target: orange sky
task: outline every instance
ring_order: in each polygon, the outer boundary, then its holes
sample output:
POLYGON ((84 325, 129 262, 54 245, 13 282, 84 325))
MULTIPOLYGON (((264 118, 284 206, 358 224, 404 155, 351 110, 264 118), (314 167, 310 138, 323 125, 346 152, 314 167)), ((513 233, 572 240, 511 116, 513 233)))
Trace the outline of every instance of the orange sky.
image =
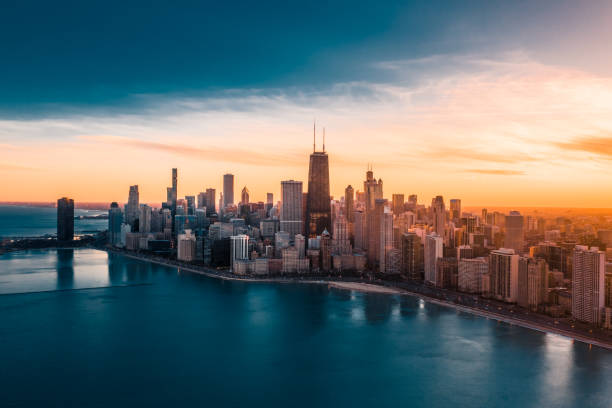
MULTIPOLYGON (((273 192, 278 200, 281 179, 303 180, 306 188, 308 156, 312 148, 312 119, 326 127, 332 194, 339 198, 348 183, 361 190, 367 163, 373 163, 375 176, 383 179, 385 197, 393 193, 418 194, 420 202, 429 203, 434 195, 462 199, 465 205, 612 207, 612 191, 609 187, 612 170, 612 79, 579 70, 540 64, 517 52, 501 60, 472 60, 478 70, 445 75, 415 84, 400 81, 394 84, 364 83, 339 84, 327 94, 316 95, 305 101, 286 96, 268 97, 247 93, 225 99, 226 109, 210 108, 220 102, 194 98, 160 101, 153 112, 132 115, 78 116, 13 121, 0 119, 0 176, 2 180, 1 201, 52 201, 65 194, 79 201, 126 201, 129 184, 139 184, 142 202, 164 201, 172 167, 179 168, 179 196, 195 194, 207 187, 221 188, 222 175, 228 171, 236 175, 236 197, 244 184, 250 189, 252 200, 265 200, 265 192, 273 192), (369 98, 355 97, 355 89, 366 90, 369 98)), ((387 62, 386 69, 401 77, 410 61, 387 62)))

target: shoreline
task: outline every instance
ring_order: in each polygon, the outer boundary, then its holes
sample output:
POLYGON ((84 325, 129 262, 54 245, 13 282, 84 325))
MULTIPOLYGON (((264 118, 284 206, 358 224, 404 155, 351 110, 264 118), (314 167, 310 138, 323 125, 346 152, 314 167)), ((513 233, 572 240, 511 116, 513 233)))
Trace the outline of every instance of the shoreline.
POLYGON ((419 292, 397 287, 371 282, 344 280, 333 280, 326 277, 299 279, 295 277, 268 277, 256 278, 248 276, 234 276, 226 271, 220 271, 204 266, 192 267, 173 263, 163 259, 150 258, 140 255, 101 247, 86 246, 74 248, 76 249, 89 248, 104 251, 111 254, 115 254, 139 261, 148 262, 176 269, 178 273, 183 271, 221 280, 232 281, 238 281, 250 283, 272 283, 279 284, 296 283, 326 285, 330 288, 374 294, 408 296, 415 297, 429 303, 454 309, 461 312, 541 332, 556 335, 571 340, 606 349, 612 351, 612 343, 585 335, 553 326, 502 314, 488 309, 486 310, 456 303, 452 301, 440 299, 419 292))
POLYGON ((175 265, 154 259, 150 259, 136 255, 121 252, 107 251, 113 253, 118 253, 133 259, 151 262, 161 265, 176 268, 179 272, 183 270, 212 278, 235 281, 270 283, 290 283, 325 284, 329 287, 337 289, 387 295, 399 295, 416 297, 426 302, 450 308, 477 316, 541 332, 560 336, 573 341, 577 341, 590 345, 612 350, 612 344, 583 335, 550 326, 544 325, 518 318, 508 316, 488 310, 484 310, 439 299, 416 292, 400 288, 387 286, 374 283, 330 280, 323 278, 317 280, 313 279, 271 278, 233 277, 183 266, 175 265))

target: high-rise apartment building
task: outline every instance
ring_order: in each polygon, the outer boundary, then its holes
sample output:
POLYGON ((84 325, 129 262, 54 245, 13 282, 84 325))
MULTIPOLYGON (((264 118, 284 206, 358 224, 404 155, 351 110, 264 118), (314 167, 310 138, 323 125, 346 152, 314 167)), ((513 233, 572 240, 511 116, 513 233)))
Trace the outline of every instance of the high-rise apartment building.
POLYGON ((437 286, 436 277, 436 267, 437 259, 443 257, 443 238, 435 233, 425 236, 424 255, 424 275, 425 281, 437 286))
POLYGON ((282 199, 280 213, 280 230, 289 233, 290 239, 293 240, 296 234, 301 234, 303 225, 302 205, 303 185, 301 181, 287 180, 281 182, 281 195, 282 199))
POLYGON ((518 290, 517 301, 518 305, 531 310, 536 311, 540 305, 547 302, 548 290, 548 267, 545 260, 540 258, 520 257, 518 269, 518 290))
POLYGON ((379 272, 384 273, 400 273, 400 258, 398 254, 397 258, 393 256, 392 251, 394 248, 393 223, 393 215, 391 212, 383 210, 382 216, 380 220, 380 228, 378 248, 379 252, 379 272))
POLYGON ((477 294, 481 294, 483 291, 482 279, 484 275, 488 274, 489 268, 489 262, 488 258, 481 257, 472 259, 464 258, 458 260, 458 288, 460 291, 477 294))
POLYGON ((605 253, 601 251, 596 247, 589 248, 585 246, 577 245, 573 252, 572 298, 572 314, 575 319, 597 325, 601 324, 603 319, 603 309, 605 305, 605 253))
POLYGON ((410 232, 402 234, 400 247, 401 255, 401 273, 411 280, 418 280, 422 279, 421 274, 423 270, 423 250, 420 237, 415 232, 410 232))
POLYGON ((234 174, 223 174, 223 206, 224 208, 228 206, 234 204, 234 174))
POLYGON ((249 236, 244 234, 233 236, 230 237, 231 248, 230 246, 230 265, 232 272, 233 270, 234 262, 238 260, 248 260, 248 246, 249 236))
POLYGON ((195 236, 190 229, 186 229, 184 233, 178 234, 177 239, 177 259, 181 261, 191 262, 195 259, 196 251, 196 245, 197 241, 195 236))
POLYGON ((504 242, 504 247, 514 249, 518 253, 523 250, 524 241, 524 219, 520 212, 516 211, 511 211, 505 218, 505 230, 506 232, 504 242))
POLYGON ((519 255, 512 249, 502 248, 497 250, 491 251, 489 257, 490 295, 495 298, 510 303, 516 303, 518 294, 518 265, 519 255))
POLYGON ((74 200, 64 197, 57 200, 57 240, 61 242, 72 241, 74 237, 74 200))

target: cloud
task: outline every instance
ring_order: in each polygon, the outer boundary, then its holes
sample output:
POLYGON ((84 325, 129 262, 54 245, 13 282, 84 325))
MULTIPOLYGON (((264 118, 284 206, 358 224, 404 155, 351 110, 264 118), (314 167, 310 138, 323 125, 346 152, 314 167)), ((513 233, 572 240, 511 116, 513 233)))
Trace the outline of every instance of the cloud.
POLYGON ((595 154, 604 158, 612 160, 612 136, 582 136, 571 141, 556 143, 556 145, 562 149, 572 151, 578 151, 595 154))
POLYGON ((0 163, 0 171, 34 171, 39 170, 39 169, 31 167, 19 165, 10 164, 6 163, 0 163))
POLYGON ((281 154, 264 151, 248 150, 236 147, 203 147, 180 144, 172 144, 124 137, 104 135, 82 135, 77 138, 82 140, 109 145, 120 146, 157 151, 170 154, 194 159, 223 162, 238 163, 259 166, 294 166, 301 165, 304 160, 304 152, 292 151, 281 154))
POLYGON ((523 175, 527 174, 523 171, 512 170, 502 169, 468 169, 463 172, 470 173, 488 175, 523 175))

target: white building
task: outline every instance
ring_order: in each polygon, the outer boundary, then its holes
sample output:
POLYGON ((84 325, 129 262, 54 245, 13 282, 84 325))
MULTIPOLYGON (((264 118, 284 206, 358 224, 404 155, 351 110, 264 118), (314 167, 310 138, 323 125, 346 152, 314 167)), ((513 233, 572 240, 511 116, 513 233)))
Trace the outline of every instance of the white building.
POLYGON ((242 234, 230 237, 231 242, 230 257, 230 267, 233 272, 234 269, 234 261, 239 260, 248 260, 248 242, 249 238, 248 235, 242 234))
POLYGON ((194 260, 196 253, 196 238, 190 229, 186 229, 183 233, 178 235, 177 240, 177 259, 181 261, 185 261, 190 262, 194 260))

